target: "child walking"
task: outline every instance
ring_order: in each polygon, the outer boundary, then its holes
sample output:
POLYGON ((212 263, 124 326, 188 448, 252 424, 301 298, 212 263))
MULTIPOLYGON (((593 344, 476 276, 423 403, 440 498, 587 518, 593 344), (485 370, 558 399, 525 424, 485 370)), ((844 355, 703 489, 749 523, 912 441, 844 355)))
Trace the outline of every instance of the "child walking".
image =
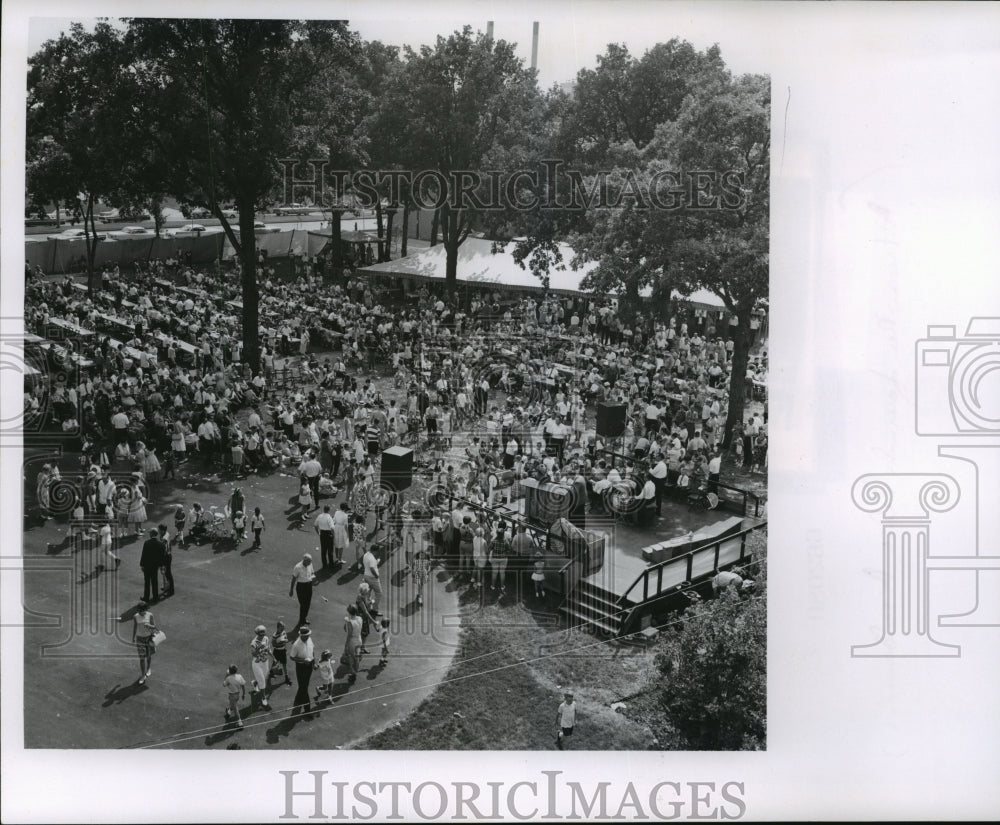
POLYGON ((534 584, 535 594, 536 598, 543 599, 545 595, 543 584, 545 580, 545 562, 542 552, 536 552, 535 556, 534 567, 531 577, 534 584))
POLYGON ((228 704, 225 710, 225 718, 227 722, 235 718, 238 728, 244 727, 239 711, 238 704, 246 695, 246 686, 245 679, 239 674, 237 665, 229 665, 228 674, 222 683, 227 692, 228 704))
POLYGON ((259 507, 255 507, 254 513, 251 518, 250 526, 254 534, 254 539, 253 548, 261 548, 261 534, 265 527, 265 521, 259 507))
POLYGON ((187 515, 183 504, 177 504, 174 514, 175 535, 177 543, 181 545, 185 544, 185 531, 187 515))
POLYGON ((320 661, 317 666, 322 682, 317 688, 315 699, 318 704, 321 700, 332 704, 333 699, 332 692, 335 674, 335 667, 332 657, 332 653, 328 648, 322 652, 320 661))
POLYGON ((390 618, 382 618, 380 630, 381 654, 379 664, 385 666, 388 661, 390 642, 390 618))
POLYGON ((292 683, 289 677, 287 666, 287 650, 288 638, 284 623, 279 620, 276 624, 276 629, 272 637, 271 643, 272 651, 276 664, 280 664, 281 670, 281 674, 284 678, 284 684, 291 685, 292 683))
POLYGON ((233 531, 235 539, 239 543, 245 539, 245 535, 246 517, 242 510, 236 512, 233 518, 233 531))

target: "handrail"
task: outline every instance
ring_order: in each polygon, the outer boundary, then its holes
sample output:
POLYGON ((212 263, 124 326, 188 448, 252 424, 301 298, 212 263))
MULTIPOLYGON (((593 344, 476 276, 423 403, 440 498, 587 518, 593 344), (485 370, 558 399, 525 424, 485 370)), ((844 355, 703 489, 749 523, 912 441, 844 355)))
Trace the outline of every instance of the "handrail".
POLYGON ((746 539, 749 534, 766 526, 767 522, 765 521, 728 536, 724 536, 687 553, 649 566, 640 574, 619 599, 619 604, 627 599, 639 603, 645 602, 661 595, 665 592, 663 586, 664 570, 671 565, 683 566, 685 571, 684 581, 690 582, 695 579, 693 571, 695 558, 711 552, 713 556, 712 571, 718 571, 721 546, 738 538, 740 542, 740 552, 737 562, 744 562, 746 558, 746 539), (642 591, 642 599, 632 598, 631 594, 641 585, 642 591), (655 578, 655 590, 651 590, 650 584, 655 578))

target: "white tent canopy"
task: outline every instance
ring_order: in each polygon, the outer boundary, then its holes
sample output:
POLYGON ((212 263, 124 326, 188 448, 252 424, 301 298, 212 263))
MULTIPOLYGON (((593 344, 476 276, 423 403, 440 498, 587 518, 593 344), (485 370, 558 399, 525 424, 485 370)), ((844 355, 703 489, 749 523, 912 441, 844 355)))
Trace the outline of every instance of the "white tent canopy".
MULTIPOLYGON (((514 243, 509 241, 497 255, 492 253, 493 241, 469 237, 458 249, 457 277, 460 282, 475 284, 491 284, 508 289, 542 289, 542 283, 528 268, 522 269, 513 258, 514 243)), ((363 268, 361 272, 377 275, 389 275, 445 281, 446 253, 443 243, 404 258, 363 268)), ((565 269, 550 271, 550 290, 557 292, 581 293, 580 283, 587 273, 597 266, 592 261, 575 270, 569 265, 575 253, 569 244, 559 244, 565 269)))
MULTIPOLYGON (((527 268, 523 269, 513 259, 514 243, 509 241, 497 254, 492 253, 493 241, 469 237, 458 249, 457 281, 472 284, 491 284, 508 289, 542 289, 542 282, 527 268)), ((362 268, 360 272, 378 275, 445 281, 446 253, 443 243, 403 258, 362 268)), ((570 264, 576 253, 569 244, 559 242, 558 247, 562 256, 564 269, 552 269, 549 278, 551 291, 561 293, 588 294, 580 285, 585 276, 597 266, 597 262, 586 262, 578 269, 573 269, 570 264)), ((726 309, 722 299, 708 290, 700 289, 685 297, 674 291, 671 297, 722 310, 726 309)))

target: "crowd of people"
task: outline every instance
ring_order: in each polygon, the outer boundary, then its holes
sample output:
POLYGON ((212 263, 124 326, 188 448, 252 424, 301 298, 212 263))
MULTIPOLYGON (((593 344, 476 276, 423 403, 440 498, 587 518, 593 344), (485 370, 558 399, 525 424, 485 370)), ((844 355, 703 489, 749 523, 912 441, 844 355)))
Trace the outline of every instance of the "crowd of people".
MULTIPOLYGON (((380 636, 383 664, 388 655, 389 619, 379 613, 380 581, 367 516, 386 529, 388 551, 402 546, 420 605, 430 566, 454 560, 460 583, 507 592, 510 571, 522 571, 544 599, 541 547, 535 535, 489 513, 499 503, 517 500, 521 481, 554 482, 579 491, 583 507, 648 523, 660 515, 665 496, 719 493, 729 387, 758 400, 767 374, 766 349, 753 357, 743 380, 730 383, 734 346, 710 321, 689 317, 624 319, 614 300, 589 296, 508 298, 487 289, 451 297, 422 288, 396 295, 351 272, 330 280, 305 266, 289 280, 264 270, 260 283, 261 363, 256 373, 243 364, 239 280, 220 267, 199 272, 173 262, 152 264, 131 275, 109 270, 102 290, 90 293, 70 279, 32 280, 26 287, 25 324, 54 374, 72 376, 62 383, 40 381, 25 391, 25 415, 50 414, 51 425, 78 439, 81 482, 72 498, 70 541, 95 553, 95 565, 121 565, 116 549, 124 535, 143 536, 153 485, 207 472, 234 479, 232 494, 223 507, 178 506, 169 525, 156 526, 143 545, 144 602, 159 599, 156 571, 168 570, 171 543, 227 537, 260 545, 266 526, 261 506, 250 507, 237 484, 245 476, 282 470, 295 476, 303 528, 314 511, 324 567, 334 569, 352 560, 364 579, 345 619, 345 649, 340 661, 352 679, 371 631, 380 636), (426 495, 403 508, 379 488, 380 453, 396 443, 414 447, 426 495), (616 438, 597 435, 594 416, 599 401, 626 406, 624 431, 616 438), (84 543, 88 530, 100 540, 84 543)), ((289 654, 300 676, 295 705, 302 712, 310 703, 304 664, 319 671, 328 688, 329 650, 314 656, 306 597, 317 574, 308 555, 297 565, 290 594, 301 604, 289 654)), ((766 470, 767 409, 755 403, 730 434, 731 456, 751 471, 766 470)), ((253 649, 253 694, 266 701, 271 674, 288 678, 282 627, 269 638, 261 625, 253 649)), ((41 519, 52 516, 52 490, 62 477, 58 465, 49 461, 36 478, 36 503, 41 519)), ((227 673, 227 692, 240 693, 238 672, 227 673)), ((146 644, 142 678, 149 678, 150 645, 146 644)))

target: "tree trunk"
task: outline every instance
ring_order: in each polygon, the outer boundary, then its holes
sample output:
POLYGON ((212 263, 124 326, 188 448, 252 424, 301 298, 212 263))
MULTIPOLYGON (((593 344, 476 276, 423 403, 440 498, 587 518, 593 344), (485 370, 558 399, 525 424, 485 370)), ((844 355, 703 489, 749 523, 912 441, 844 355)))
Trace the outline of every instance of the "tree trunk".
POLYGON ((375 205, 376 227, 378 240, 377 247, 376 263, 380 263, 384 261, 383 243, 383 231, 384 227, 382 206, 380 197, 378 198, 375 205))
POLYGON ((735 332, 733 355, 729 388, 729 403, 724 435, 723 448, 729 448, 731 440, 733 427, 738 423, 742 424, 745 404, 745 386, 747 365, 749 360, 750 340, 750 323, 752 315, 750 306, 744 307, 738 305, 732 309, 736 312, 739 321, 735 332))
POLYGON ((453 294, 457 288, 457 261, 459 245, 458 232, 452 232, 446 242, 446 279, 445 283, 446 289, 453 294))
POLYGON ((338 277, 343 266, 343 247, 341 229, 343 212, 338 210, 333 210, 331 214, 331 228, 330 259, 331 267, 337 270, 338 277))
POLYGON ((93 194, 89 194, 83 220, 85 233, 86 265, 88 292, 95 292, 101 288, 101 273, 95 267, 97 240, 96 226, 94 219, 94 207, 95 203, 93 194))
POLYGON ((430 246, 432 247, 436 245, 438 241, 438 235, 440 224, 440 209, 435 209, 432 218, 430 241, 430 246))
POLYGON ((400 256, 405 257, 408 253, 408 235, 409 227, 410 205, 408 197, 404 197, 403 204, 402 226, 401 239, 400 256))
POLYGON ((254 228, 255 211, 253 198, 238 198, 236 204, 239 216, 240 239, 241 281, 242 291, 243 363, 248 364, 255 373, 260 371, 259 316, 259 294, 257 280, 256 240, 254 228))
POLYGON ((154 221, 155 238, 161 238, 161 231, 165 223, 165 217, 162 208, 162 202, 158 199, 154 199, 151 204, 151 216, 154 221))
POLYGON ((384 261, 391 261, 391 246, 393 229, 395 214, 398 207, 397 205, 392 205, 388 211, 386 223, 386 230, 385 253, 384 261))

